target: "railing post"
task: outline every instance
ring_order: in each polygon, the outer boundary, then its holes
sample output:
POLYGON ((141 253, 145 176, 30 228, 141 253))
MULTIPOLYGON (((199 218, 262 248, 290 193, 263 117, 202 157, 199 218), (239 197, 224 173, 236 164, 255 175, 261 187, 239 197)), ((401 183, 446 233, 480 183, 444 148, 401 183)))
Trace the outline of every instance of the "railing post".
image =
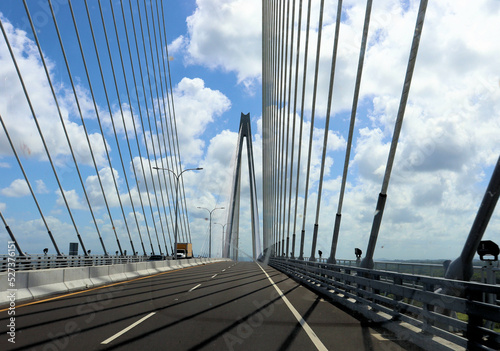
MULTIPOLYGON (((475 313, 467 313, 468 317, 467 330, 466 328, 467 348, 469 350, 473 350, 477 348, 477 344, 482 344, 482 333, 480 329, 483 325, 483 319, 475 313)), ((471 304, 476 301, 481 301, 482 294, 480 291, 469 289, 471 288, 466 287, 465 292, 465 296, 467 300, 467 309, 468 311, 471 304)))
MULTIPOLYGON (((401 313, 401 309, 399 305, 399 302, 403 300, 403 296, 398 295, 394 294, 394 299, 395 303, 393 311, 397 313, 397 315, 392 319, 399 319, 401 313)), ((403 280, 402 278, 398 276, 394 276, 393 281, 394 285, 401 286, 403 286, 403 280)))
MULTIPOLYGON (((432 330, 431 325, 432 327, 432 322, 430 314, 430 310, 431 311, 435 310, 433 306, 428 304, 423 304, 422 309, 422 316, 423 320, 422 331, 423 334, 431 334, 432 330)), ((429 291, 432 292, 434 291, 434 285, 426 283, 424 283, 423 286, 423 290, 427 292, 429 291)))

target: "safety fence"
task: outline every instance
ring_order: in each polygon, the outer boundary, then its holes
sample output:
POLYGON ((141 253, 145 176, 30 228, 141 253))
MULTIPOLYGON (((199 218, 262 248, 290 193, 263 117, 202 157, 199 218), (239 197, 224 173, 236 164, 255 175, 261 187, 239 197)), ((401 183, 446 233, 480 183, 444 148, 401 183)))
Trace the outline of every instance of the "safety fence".
POLYGON ((38 255, 28 256, 18 256, 0 255, 0 272, 4 272, 8 270, 9 267, 19 271, 73 267, 97 266, 104 265, 110 265, 148 261, 151 256, 122 256, 118 255, 114 256, 107 255, 77 256, 38 255))
POLYGON ((472 282, 468 282, 379 270, 372 270, 351 266, 277 258, 270 258, 270 265, 353 312, 362 316, 374 324, 389 330, 397 335, 399 339, 406 340, 428 350, 454 350, 462 348, 472 350, 500 350, 500 308, 498 301, 500 294, 500 286, 472 282))

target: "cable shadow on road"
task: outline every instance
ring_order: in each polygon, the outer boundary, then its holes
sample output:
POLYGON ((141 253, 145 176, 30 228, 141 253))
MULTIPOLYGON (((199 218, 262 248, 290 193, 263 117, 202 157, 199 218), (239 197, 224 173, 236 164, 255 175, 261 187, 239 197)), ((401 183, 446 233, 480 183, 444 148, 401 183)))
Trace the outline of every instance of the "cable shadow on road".
MULTIPOLYGON (((18 306, 18 311, 25 308, 36 309, 27 313, 20 312, 22 316, 30 316, 31 320, 37 315, 45 313, 49 310, 53 313, 54 312, 70 308, 74 308, 75 305, 94 303, 99 303, 110 299, 102 297, 108 295, 110 289, 112 294, 120 293, 120 296, 112 296, 111 299, 124 299, 146 293, 164 292, 169 290, 192 286, 193 281, 186 283, 170 286, 172 283, 185 282, 187 279, 197 281, 202 277, 206 278, 207 272, 202 273, 190 274, 182 273, 183 277, 176 277, 165 282, 164 274, 176 274, 178 271, 173 272, 167 271, 159 276, 146 276, 141 279, 134 278, 132 281, 122 281, 97 287, 92 291, 86 292, 85 290, 77 291, 75 295, 66 297, 63 296, 59 299, 57 295, 53 296, 57 299, 40 303, 26 301, 27 304, 33 303, 34 304, 23 306, 18 306), (56 307, 63 300, 69 302, 66 306, 56 307), (123 294, 128 291, 136 291, 131 294, 123 294), (154 286, 154 291, 150 288, 154 286), (138 291, 139 288, 144 291, 138 291)), ((0 322, 7 321, 8 317, 0 319, 0 322)), ((172 295, 164 295, 166 297, 180 293, 175 291, 172 295)), ((27 325, 28 328, 37 325, 27 325)), ((48 296, 43 299, 49 299, 52 297, 48 296)), ((219 268, 216 272, 220 272, 219 268)))
MULTIPOLYGON (((158 328, 144 335, 144 337, 150 334, 167 328, 223 306, 268 288, 270 286, 266 286, 254 290, 217 305, 194 314, 180 319, 163 327, 158 328)), ((176 302, 159 310, 157 308, 142 309, 141 312, 118 319, 113 320, 112 323, 116 323, 138 317, 151 312, 157 312, 181 305, 192 301, 202 299, 215 294, 221 293, 221 291, 217 291, 211 293, 198 296, 189 300, 176 302)), ((115 309, 127 307, 130 305, 142 304, 151 300, 149 299, 134 302, 134 303, 117 306, 110 308, 104 308, 98 311, 92 311, 88 313, 80 314, 79 317, 84 317, 95 314, 95 312, 110 314, 112 314, 115 309)), ((71 338, 72 336, 80 334, 84 332, 94 330, 109 325, 109 322, 101 323, 100 324, 79 329, 69 333, 65 333, 61 338, 71 338)), ((46 344, 48 342, 52 342, 58 338, 53 338, 50 340, 43 340, 26 345, 16 349, 22 349, 31 348, 46 344)), ((74 320, 74 315, 72 315, 67 317, 56 320, 53 320, 49 323, 55 323, 74 320)), ((224 292, 254 283, 250 282, 248 283, 242 284, 225 289, 224 292)), ((25 330, 39 326, 44 326, 48 323, 41 323, 23 328, 25 330)), ((142 336, 138 338, 139 340, 142 336)))
MULTIPOLYGON (((280 347, 279 350, 282 351, 288 350, 294 340, 298 334, 302 329, 302 324, 299 322, 297 322, 294 328, 280 347)), ((317 297, 313 303, 302 317, 303 320, 307 322, 308 317, 309 317, 317 306, 321 298, 317 297)))
MULTIPOLYGON (((171 327, 194 318, 198 316, 226 305, 265 289, 270 287, 266 286, 227 301, 223 303, 204 310, 178 320, 165 326, 156 328, 144 334, 121 342, 107 348, 110 350, 129 344, 131 342, 143 339, 153 334, 171 327)), ((278 296, 254 311, 239 319, 217 333, 206 339, 202 342, 188 349, 191 350, 197 350, 217 339, 248 320, 253 316, 261 312, 275 303, 282 299, 278 296)), ((298 285, 283 293, 285 296, 300 286, 298 285)))

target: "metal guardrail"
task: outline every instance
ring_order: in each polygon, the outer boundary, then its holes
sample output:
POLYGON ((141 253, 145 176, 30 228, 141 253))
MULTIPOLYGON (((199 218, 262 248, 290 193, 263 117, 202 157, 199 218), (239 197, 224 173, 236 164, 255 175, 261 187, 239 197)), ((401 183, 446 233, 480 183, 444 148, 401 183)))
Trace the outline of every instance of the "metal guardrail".
MULTIPOLYGON (((408 262, 384 261, 374 261, 374 270, 382 270, 408 274, 410 274, 444 278, 445 270, 443 264, 428 263, 408 262)), ((497 262, 485 262, 482 266, 473 266, 473 281, 483 282, 487 282, 487 275, 488 267, 491 263, 491 267, 489 267, 496 276, 497 283, 500 282, 500 268, 498 260, 497 262)), ((345 259, 337 259, 337 264, 345 266, 359 267, 361 261, 345 259)), ((317 259, 317 262, 327 263, 327 259, 317 259)), ((303 261, 308 261, 307 256, 303 261)))
POLYGON ((460 348, 472 350, 500 350, 500 333, 494 327, 500 324, 500 307, 497 300, 500 295, 500 286, 430 277, 379 270, 371 270, 345 265, 335 265, 318 262, 313 262, 276 258, 271 258, 269 264, 334 301, 363 316, 374 323, 395 333, 400 338, 411 342, 427 350, 447 350, 460 348))
POLYGON ((19 271, 46 269, 62 268, 69 267, 80 267, 89 266, 108 265, 147 261, 150 256, 108 256, 102 255, 80 256, 35 255, 31 256, 18 256, 0 255, 0 272, 6 272, 10 268, 19 271))

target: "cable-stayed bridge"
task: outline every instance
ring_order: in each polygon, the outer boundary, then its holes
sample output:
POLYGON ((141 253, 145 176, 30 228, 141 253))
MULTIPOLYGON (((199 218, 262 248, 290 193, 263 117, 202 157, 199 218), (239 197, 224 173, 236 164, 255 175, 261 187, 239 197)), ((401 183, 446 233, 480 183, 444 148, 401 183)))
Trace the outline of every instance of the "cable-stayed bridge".
POLYGON ((175 259, 177 243, 192 243, 189 192, 183 177, 197 175, 204 165, 185 164, 180 145, 182 116, 177 115, 166 28, 168 3, 161 1, 48 1, 42 13, 28 1, 22 1, 24 32, 6 17, 1 17, 1 60, 9 63, 2 80, 12 87, 0 115, 3 130, 0 142, 15 175, 10 188, 20 187, 30 219, 36 212, 38 234, 43 227, 46 255, 25 254, 34 238, 10 223, 12 206, 0 207, 9 252, 3 260, 2 287, 4 338, 0 342, 8 349, 135 349, 146 346, 155 349, 353 349, 499 349, 500 296, 493 259, 498 257, 498 246, 482 240, 500 194, 500 167, 497 161, 460 256, 444 265, 388 265, 374 260, 386 202, 390 202, 390 184, 425 22, 427 0, 418 3, 392 134, 368 241, 356 247, 356 262, 337 258, 338 243, 342 241, 342 211, 349 170, 371 18, 372 1, 367 1, 357 49, 359 53, 336 216, 324 253, 318 250, 321 208, 334 99, 336 92, 337 59, 343 14, 350 7, 339 0, 336 5, 328 90, 319 91, 323 23, 327 5, 324 0, 262 1, 262 165, 255 164, 249 115, 242 114, 229 199, 226 232, 220 241, 221 259, 212 254, 212 212, 210 208, 208 249, 195 248, 195 255, 209 258, 175 259), (325 124, 319 165, 312 165, 318 96, 327 95, 325 124), (251 230, 240 229, 241 190, 248 180, 251 230), (46 187, 57 188, 57 203, 64 212, 64 226, 54 218, 54 203, 43 196, 46 187), (472 265, 478 249, 485 257, 484 269, 472 265), (239 245, 243 236, 252 240, 251 255, 239 245), (256 169, 262 169, 262 192, 257 191, 256 169), (72 243, 78 254, 65 255, 62 248, 72 243), (470 282, 475 270, 484 276, 481 282, 470 282), (305 122, 309 123, 309 135, 303 135, 305 122), (255 262, 237 262, 246 255, 255 262), (315 206, 307 203, 314 192, 315 206), (262 203, 260 223, 258 204, 262 203))

